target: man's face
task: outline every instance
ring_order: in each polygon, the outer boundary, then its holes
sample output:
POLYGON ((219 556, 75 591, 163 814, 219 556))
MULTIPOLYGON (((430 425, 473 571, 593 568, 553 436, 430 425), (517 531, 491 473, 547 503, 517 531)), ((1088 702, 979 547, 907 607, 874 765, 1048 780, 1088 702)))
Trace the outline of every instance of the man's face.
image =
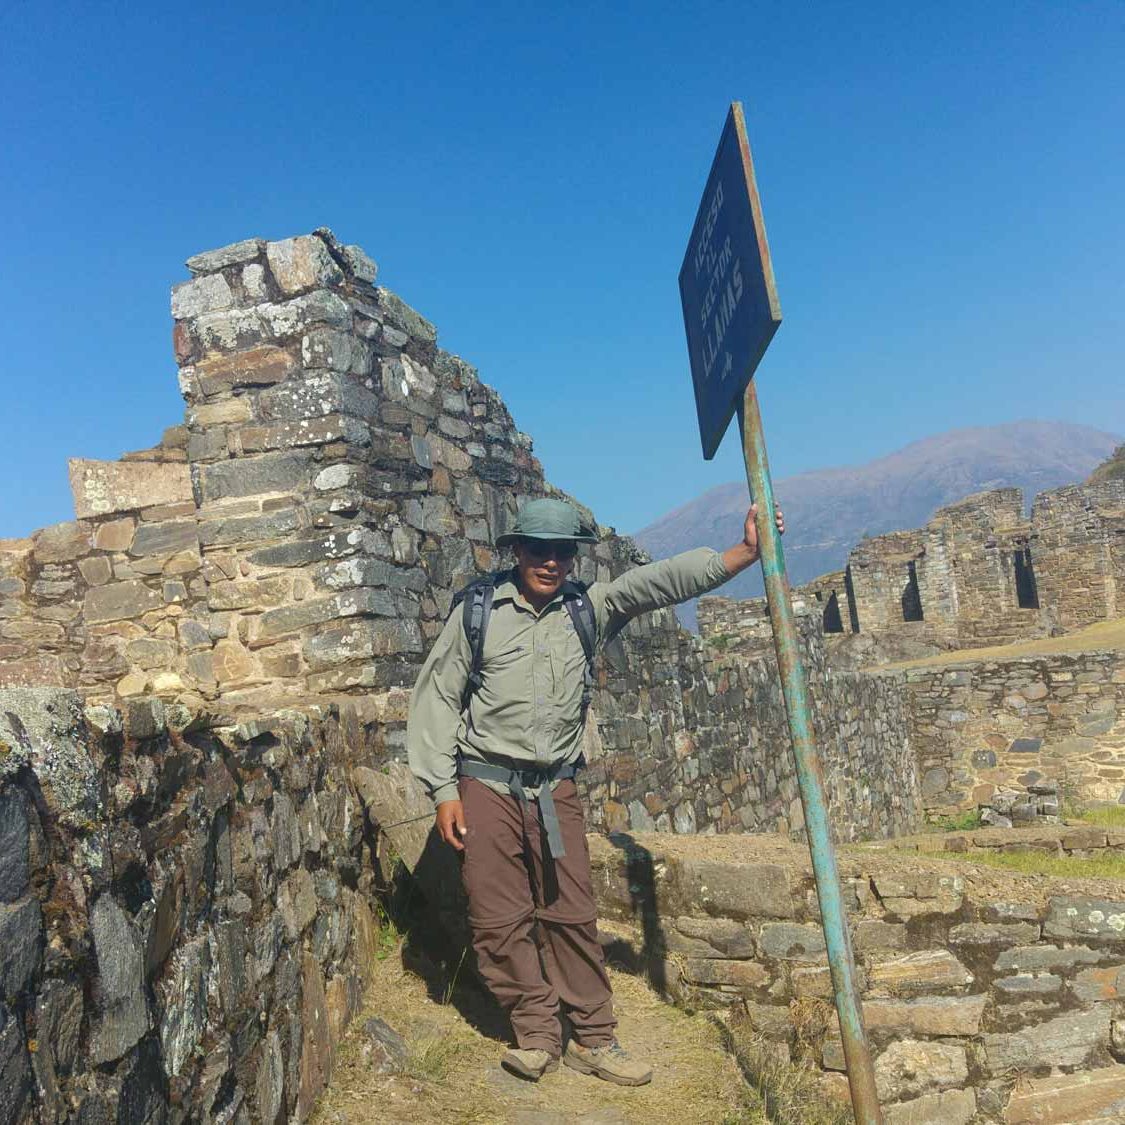
POLYGON ((578 546, 572 541, 529 540, 521 540, 514 545, 521 589, 531 602, 544 605, 553 598, 573 568, 578 546))

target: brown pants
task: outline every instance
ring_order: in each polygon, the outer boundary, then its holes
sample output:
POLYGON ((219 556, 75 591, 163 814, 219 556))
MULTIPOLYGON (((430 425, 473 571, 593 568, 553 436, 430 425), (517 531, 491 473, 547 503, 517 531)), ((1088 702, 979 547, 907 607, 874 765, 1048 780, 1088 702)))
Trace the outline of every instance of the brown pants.
POLYGON ((581 1045, 594 1047, 610 1043, 614 1030, 611 990, 598 937, 583 813, 573 780, 564 781, 553 790, 566 856, 556 861, 550 857, 534 800, 523 805, 513 795, 497 793, 475 778, 461 778, 459 785, 467 829, 462 869, 478 970, 496 999, 509 1014, 519 1048, 542 1049, 557 1057, 561 1052, 560 1000, 581 1045))

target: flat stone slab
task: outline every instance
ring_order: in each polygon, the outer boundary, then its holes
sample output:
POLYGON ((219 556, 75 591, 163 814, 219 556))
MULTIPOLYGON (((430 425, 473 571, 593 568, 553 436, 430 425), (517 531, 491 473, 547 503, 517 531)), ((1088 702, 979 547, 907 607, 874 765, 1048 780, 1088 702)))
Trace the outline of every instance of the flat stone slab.
POLYGON ((1027 1080, 1019 1086, 1010 1101, 1003 1119, 1007 1125, 1063 1125, 1077 1121, 1100 1121, 1111 1122, 1125 1120, 1125 1066, 1117 1065, 1085 1072, 1027 1080))
POLYGON ((189 466, 184 463, 98 461, 71 458, 67 465, 76 514, 80 519, 190 501, 193 497, 189 466))

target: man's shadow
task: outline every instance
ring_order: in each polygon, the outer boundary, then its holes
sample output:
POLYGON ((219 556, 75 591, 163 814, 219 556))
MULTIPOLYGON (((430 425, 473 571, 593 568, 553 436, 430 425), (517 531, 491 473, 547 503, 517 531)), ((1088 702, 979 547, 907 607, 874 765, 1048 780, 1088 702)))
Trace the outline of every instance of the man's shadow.
POLYGON ((631 944, 620 939, 612 940, 604 945, 607 959, 633 972, 646 975, 653 987, 662 994, 668 994, 668 976, 667 946, 660 920, 653 857, 651 852, 626 832, 609 833, 608 839, 613 846, 622 852, 622 865, 619 872, 627 886, 633 917, 639 921, 641 927, 642 945, 639 951, 631 944))

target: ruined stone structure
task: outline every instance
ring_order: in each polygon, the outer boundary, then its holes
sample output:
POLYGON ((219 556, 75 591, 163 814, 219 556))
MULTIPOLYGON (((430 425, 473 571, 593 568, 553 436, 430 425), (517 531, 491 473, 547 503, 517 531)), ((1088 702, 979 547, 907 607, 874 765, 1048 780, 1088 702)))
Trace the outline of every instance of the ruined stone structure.
POLYGON ((0 1120, 7 1122, 270 1122, 306 1119, 327 1078, 336 1044, 360 1002, 376 936, 373 912, 380 868, 350 779, 352 767, 377 760, 379 740, 356 713, 325 709, 319 718, 285 712, 216 732, 183 709, 151 697, 131 699, 122 712, 83 703, 74 690, 0 689, 0 1073, 0 1120))
MULTIPOLYGON (((409 688, 459 586, 505 561, 491 549, 523 499, 553 492, 499 397, 464 361, 438 348, 434 326, 375 281, 371 259, 323 232, 274 243, 253 239, 189 259, 192 278, 173 290, 174 344, 187 414, 156 446, 113 462, 72 462, 76 519, 0 545, 0 830, 5 834, 0 911, 8 959, 0 1020, 1 1107, 14 1118, 31 1107, 41 1120, 250 1122, 305 1118, 330 1069, 334 1044, 360 993, 379 878, 357 779, 402 758, 409 688)), ((587 732, 586 794, 592 826, 678 833, 803 831, 776 671, 685 635, 669 609, 637 620, 605 652, 587 732)), ((831 671, 815 627, 804 638, 838 836, 858 840, 914 831, 922 814, 900 680, 831 671)), ((585 581, 607 579, 644 560, 630 541, 608 534, 580 562, 585 581)))
MULTIPOLYGON (((905 852, 851 849, 839 859, 842 882, 881 1105, 888 1125, 958 1125, 997 1121, 1015 1125, 1069 1125, 1081 1121, 1121 1121, 1125 1116, 1125 908, 1115 880, 1090 881, 1081 894, 1059 879, 1026 880, 997 870, 960 872, 950 864, 905 852)), ((843 1056, 808 854, 779 840, 654 836, 590 840, 601 918, 618 920, 603 927, 613 955, 644 968, 659 987, 698 1006, 745 1008, 751 1026, 785 1056, 811 1058, 824 1069, 824 1084, 847 1099, 843 1056)), ((1083 829, 1017 830, 1013 842, 1058 854, 1125 848, 1125 840, 1088 825, 1083 829)))
MULTIPOLYGON (((851 551, 846 570, 826 575, 793 591, 796 602, 820 609, 825 633, 849 638, 837 647, 841 661, 859 664, 914 657, 949 649, 983 647, 1067 631, 1125 614, 1125 481, 1119 478, 1043 492, 1035 498, 1030 520, 1023 518, 1023 496, 1017 488, 981 493, 940 509, 925 527, 864 539, 851 551)), ((763 599, 751 603, 700 605, 700 630, 706 638, 729 632, 745 641, 746 651, 756 650, 769 635, 763 599)))
POLYGON ((1044 780, 1056 783, 1065 800, 1125 803, 1125 656, 1121 652, 1097 652, 917 666, 906 671, 910 737, 918 763, 923 803, 928 816, 949 814, 987 804, 998 788, 1025 787, 1044 780))

